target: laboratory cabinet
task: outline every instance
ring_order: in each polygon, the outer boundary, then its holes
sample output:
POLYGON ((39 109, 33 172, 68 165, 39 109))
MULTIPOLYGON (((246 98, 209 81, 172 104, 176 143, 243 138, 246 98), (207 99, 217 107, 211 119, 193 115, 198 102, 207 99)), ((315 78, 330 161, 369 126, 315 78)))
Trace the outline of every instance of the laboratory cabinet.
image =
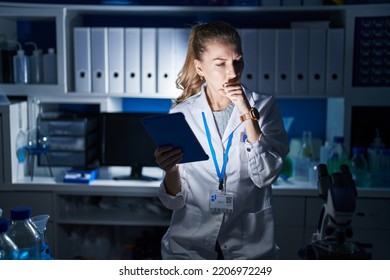
MULTIPOLYGON (((161 238, 169 226, 171 212, 162 206, 157 197, 159 182, 115 182, 111 183, 107 180, 98 180, 91 185, 44 182, 40 183, 6 184, 0 190, 0 204, 5 216, 9 215, 9 209, 18 205, 31 205, 33 215, 46 214, 50 215, 47 231, 48 241, 55 257, 59 259, 102 259, 159 258, 161 238)), ((280 259, 292 260, 300 258, 298 254, 299 249, 310 244, 312 235, 317 229, 321 208, 325 202, 319 198, 317 189, 312 187, 289 186, 277 186, 273 188, 273 205, 275 221, 275 240, 280 248, 280 259)), ((390 259, 388 238, 390 231, 390 214, 389 209, 390 191, 383 189, 359 190, 355 213, 352 218, 353 241, 370 244, 373 259, 390 259)))

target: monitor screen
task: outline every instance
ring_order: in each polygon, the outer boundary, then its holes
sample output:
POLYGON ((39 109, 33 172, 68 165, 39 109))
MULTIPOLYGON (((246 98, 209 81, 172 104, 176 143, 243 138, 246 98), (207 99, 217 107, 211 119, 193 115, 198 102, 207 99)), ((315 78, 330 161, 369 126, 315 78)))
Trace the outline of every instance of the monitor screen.
POLYGON ((141 122, 141 118, 161 114, 153 113, 144 113, 122 112, 116 113, 101 113, 100 120, 100 138, 101 142, 100 149, 100 166, 127 166, 131 167, 131 174, 123 177, 116 177, 113 179, 132 180, 130 179, 141 180, 152 180, 155 179, 142 175, 142 168, 145 166, 152 167, 157 165, 155 161, 154 153, 156 146, 147 133, 141 122))

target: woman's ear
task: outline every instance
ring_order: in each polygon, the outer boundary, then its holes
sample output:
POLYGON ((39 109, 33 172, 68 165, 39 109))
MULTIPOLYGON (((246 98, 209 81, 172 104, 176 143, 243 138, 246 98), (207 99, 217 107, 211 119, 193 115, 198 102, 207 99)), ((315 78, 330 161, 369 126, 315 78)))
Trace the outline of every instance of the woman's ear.
POLYGON ((197 73, 199 76, 203 76, 203 72, 201 66, 201 62, 199 60, 195 59, 194 61, 194 65, 197 73))

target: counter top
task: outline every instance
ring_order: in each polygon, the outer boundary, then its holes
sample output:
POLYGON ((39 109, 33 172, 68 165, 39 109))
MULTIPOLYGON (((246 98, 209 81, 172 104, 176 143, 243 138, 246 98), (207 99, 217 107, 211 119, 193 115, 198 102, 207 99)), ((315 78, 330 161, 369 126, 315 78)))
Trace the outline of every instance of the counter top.
MULTIPOLYGON (((161 181, 125 180, 99 179, 94 180, 88 184, 82 183, 65 183, 49 177, 36 177, 31 181, 30 177, 27 177, 22 180, 9 184, 4 184, 0 185, 0 191, 45 191, 54 192, 60 194, 84 194, 134 196, 156 196, 161 181)), ((318 193, 317 186, 305 181, 296 181, 294 180, 284 181, 280 179, 273 185, 273 194, 276 196, 301 196, 318 197, 318 193)), ((358 198, 390 198, 390 188, 358 188, 358 198)))

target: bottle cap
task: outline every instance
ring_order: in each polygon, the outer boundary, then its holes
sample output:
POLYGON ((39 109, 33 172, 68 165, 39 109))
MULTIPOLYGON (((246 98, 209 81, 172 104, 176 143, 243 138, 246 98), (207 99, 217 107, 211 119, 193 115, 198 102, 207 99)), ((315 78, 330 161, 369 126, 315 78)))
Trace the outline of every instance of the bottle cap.
POLYGON ((359 146, 355 147, 353 147, 352 152, 353 150, 353 154, 357 154, 361 155, 364 154, 364 148, 359 146))
POLYGON ((3 233, 8 231, 8 220, 4 218, 0 218, 0 233, 3 233))
POLYGON ((11 220, 22 220, 30 218, 31 214, 31 208, 27 206, 20 206, 11 209, 11 220))
POLYGON ((336 143, 343 143, 344 141, 344 137, 340 136, 334 136, 333 140, 335 144, 336 143))

